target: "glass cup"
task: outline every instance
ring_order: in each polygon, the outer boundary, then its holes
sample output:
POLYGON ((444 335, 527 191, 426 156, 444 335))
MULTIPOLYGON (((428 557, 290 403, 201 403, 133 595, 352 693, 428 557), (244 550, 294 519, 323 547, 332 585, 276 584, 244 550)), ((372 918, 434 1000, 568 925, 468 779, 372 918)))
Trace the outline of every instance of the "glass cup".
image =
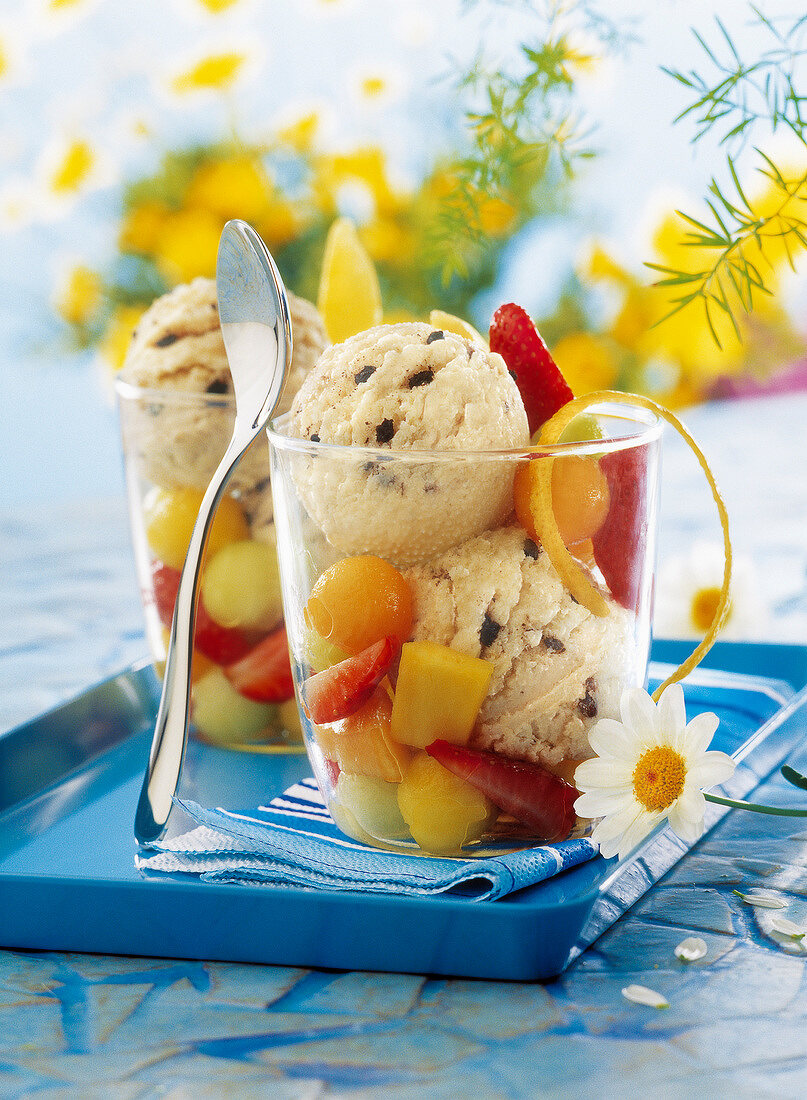
MULTIPOLYGON (((289 667, 276 554, 268 450, 265 438, 260 437, 239 462, 217 510, 205 552, 192 660, 191 735, 216 745, 255 752, 303 751, 302 736, 289 667)), ((116 386, 135 562, 144 609, 147 639, 158 673, 162 672, 180 573, 203 494, 230 440, 235 414, 233 395, 145 389, 118 379, 116 386)))
POLYGON ((514 451, 434 452, 339 446, 290 437, 283 416, 269 427, 277 543, 292 664, 307 753, 331 814, 344 834, 385 849, 470 856, 560 840, 585 828, 574 816, 573 772, 590 753, 588 731, 602 717, 617 718, 624 688, 645 685, 650 639, 662 425, 652 412, 613 403, 583 417, 585 440, 514 451))

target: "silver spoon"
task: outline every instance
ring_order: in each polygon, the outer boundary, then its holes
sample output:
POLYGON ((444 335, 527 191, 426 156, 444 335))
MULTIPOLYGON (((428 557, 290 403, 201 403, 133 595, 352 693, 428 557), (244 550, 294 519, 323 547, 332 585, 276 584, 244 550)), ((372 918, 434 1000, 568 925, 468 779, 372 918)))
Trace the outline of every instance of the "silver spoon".
POLYGON ((280 397, 292 357, 292 335, 288 304, 283 283, 270 253, 257 233, 246 222, 235 220, 225 224, 219 244, 216 275, 220 323, 235 391, 236 416, 232 439, 203 497, 182 570, 167 652, 161 696, 149 758, 133 826, 137 841, 145 845, 163 837, 179 780, 187 738, 190 704, 190 676, 198 587, 202 555, 215 510, 235 464, 269 421, 280 397))

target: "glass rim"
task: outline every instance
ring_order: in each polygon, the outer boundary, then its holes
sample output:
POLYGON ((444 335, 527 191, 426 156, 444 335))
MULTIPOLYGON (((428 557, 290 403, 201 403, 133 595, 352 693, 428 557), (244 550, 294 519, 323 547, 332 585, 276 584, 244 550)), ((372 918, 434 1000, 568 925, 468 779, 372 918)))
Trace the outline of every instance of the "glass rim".
POLYGON ((186 405, 200 407, 213 405, 235 410, 235 396, 233 392, 223 393, 215 393, 204 391, 149 387, 141 385, 118 376, 114 380, 114 387, 117 397, 129 400, 139 400, 147 403, 171 405, 186 405))
POLYGON ((311 456, 352 457, 356 460, 381 462, 400 461, 413 463, 424 462, 443 462, 461 459, 483 461, 523 460, 564 455, 600 455, 630 449, 654 442, 660 438, 664 427, 662 418, 652 410, 614 401, 604 401, 581 411, 581 415, 594 412, 642 426, 642 430, 634 434, 620 434, 597 440, 574 441, 552 444, 529 444, 523 447, 488 449, 397 449, 313 441, 286 434, 283 429, 289 418, 289 412, 272 419, 266 429, 270 445, 280 451, 293 451, 311 456))

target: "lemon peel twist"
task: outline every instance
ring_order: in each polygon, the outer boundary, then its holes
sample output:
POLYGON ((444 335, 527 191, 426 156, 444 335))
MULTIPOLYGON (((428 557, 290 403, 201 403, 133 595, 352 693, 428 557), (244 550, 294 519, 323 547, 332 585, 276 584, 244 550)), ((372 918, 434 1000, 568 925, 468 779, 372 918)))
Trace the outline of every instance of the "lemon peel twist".
MULTIPOLYGON (((722 530, 724 549, 724 572, 719 597, 709 626, 702 640, 689 656, 651 695, 656 702, 667 686, 681 680, 698 665, 714 643, 728 615, 732 566, 732 550, 726 506, 705 455, 683 424, 672 412, 647 397, 615 391, 599 390, 576 398, 564 405, 541 427, 537 447, 557 444, 567 426, 582 410, 598 404, 609 403, 628 404, 651 411, 671 425, 685 441, 694 454, 705 475, 717 508, 722 530)), ((608 614, 609 605, 600 591, 568 551, 561 537, 553 512, 551 482, 554 459, 550 457, 539 464, 535 486, 539 503, 536 526, 541 542, 557 572, 574 598, 594 614, 602 617, 608 614)))

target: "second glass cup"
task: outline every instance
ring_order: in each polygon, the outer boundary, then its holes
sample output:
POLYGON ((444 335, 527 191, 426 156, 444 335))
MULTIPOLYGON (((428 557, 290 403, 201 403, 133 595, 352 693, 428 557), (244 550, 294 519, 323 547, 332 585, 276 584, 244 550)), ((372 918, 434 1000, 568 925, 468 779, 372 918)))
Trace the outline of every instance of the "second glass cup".
MULTIPOLYGON (((266 438, 261 436, 240 461, 216 512, 205 555, 194 639, 191 734, 216 745, 255 752, 304 751, 289 662, 276 552, 266 438)), ((233 395, 144 388, 119 380, 116 385, 135 561, 145 614, 147 638, 157 669, 161 672, 182 565, 204 491, 224 452, 232 432, 235 411, 233 395)))
POLYGON ((469 856, 564 839, 575 831, 573 772, 589 753, 588 732, 600 717, 618 718, 622 691, 645 683, 650 639, 661 428, 654 414, 615 404, 586 417, 587 440, 516 451, 409 451, 330 445, 289 436, 282 417, 269 428, 278 552, 294 678, 309 759, 335 822, 348 836, 386 849, 469 856), (551 555, 541 546, 549 522, 569 553, 551 555))

